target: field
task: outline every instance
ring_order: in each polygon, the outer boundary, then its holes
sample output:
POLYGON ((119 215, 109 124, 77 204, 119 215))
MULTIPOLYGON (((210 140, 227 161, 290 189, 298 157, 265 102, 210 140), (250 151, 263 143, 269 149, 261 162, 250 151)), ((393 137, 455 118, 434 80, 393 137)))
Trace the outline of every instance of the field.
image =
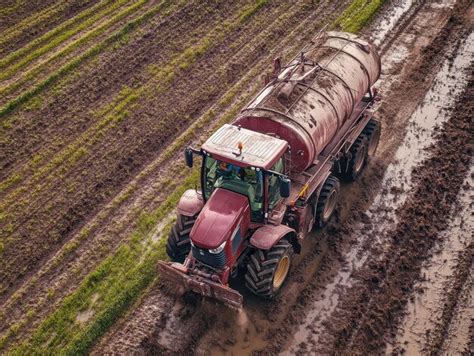
POLYGON ((21 355, 34 353, 269 354, 467 354, 474 349, 474 226, 472 206, 474 172, 472 168, 473 109, 474 7, 468 0, 417 1, 407 0, 282 1, 254 0, 221 1, 119 0, 47 0, 43 1, 3 0, 0 13, 0 353, 21 355), (181 155, 185 145, 197 146, 222 124, 230 121, 263 85, 262 74, 271 70, 273 57, 289 59, 323 27, 359 33, 377 44, 382 55, 383 74, 377 85, 382 97, 376 109, 383 126, 380 148, 357 182, 344 185, 336 216, 325 229, 311 233, 291 270, 290 281, 275 301, 261 301, 241 288, 245 301, 244 310, 238 313, 214 302, 191 297, 186 299, 168 293, 157 272, 156 261, 167 258, 164 249, 178 199, 185 190, 198 184, 198 171, 186 168, 181 155))

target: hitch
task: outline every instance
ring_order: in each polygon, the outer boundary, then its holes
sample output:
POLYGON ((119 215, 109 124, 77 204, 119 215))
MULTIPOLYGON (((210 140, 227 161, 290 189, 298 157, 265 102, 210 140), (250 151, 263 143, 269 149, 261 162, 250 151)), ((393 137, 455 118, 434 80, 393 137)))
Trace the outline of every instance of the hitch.
POLYGON ((181 286, 188 290, 203 296, 213 298, 222 302, 229 307, 236 309, 241 309, 243 304, 243 296, 237 291, 229 287, 201 276, 188 274, 188 268, 179 263, 158 261, 158 267, 161 277, 179 286, 181 286))

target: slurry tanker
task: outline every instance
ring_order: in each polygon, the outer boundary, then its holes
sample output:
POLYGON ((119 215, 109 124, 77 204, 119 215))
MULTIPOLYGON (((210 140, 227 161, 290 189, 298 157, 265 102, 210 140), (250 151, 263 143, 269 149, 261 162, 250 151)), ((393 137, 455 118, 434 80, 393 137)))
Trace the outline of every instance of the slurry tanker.
POLYGON ((199 149, 185 148, 186 165, 193 167, 195 156, 202 157, 200 190, 188 190, 182 195, 177 208, 177 220, 169 234, 166 250, 172 262, 159 261, 159 269, 163 278, 201 295, 218 299, 232 307, 241 308, 244 298, 237 290, 230 287, 229 282, 242 273, 247 288, 254 294, 263 298, 273 298, 286 282, 294 254, 301 253, 303 239, 315 228, 327 224, 335 210, 339 196, 340 180, 353 181, 360 175, 369 157, 374 154, 378 144, 381 127, 370 110, 377 98, 373 85, 378 80, 381 70, 380 58, 374 45, 349 33, 339 32, 321 32, 285 67, 275 58, 273 72, 265 76, 266 85, 252 101, 243 108, 232 123, 223 125, 199 149))

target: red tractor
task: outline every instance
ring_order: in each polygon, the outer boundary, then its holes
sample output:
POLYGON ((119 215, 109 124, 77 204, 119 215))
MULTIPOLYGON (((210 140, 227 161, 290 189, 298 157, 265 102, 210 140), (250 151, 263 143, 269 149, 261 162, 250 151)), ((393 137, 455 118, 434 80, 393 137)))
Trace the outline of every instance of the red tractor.
POLYGON ((229 287, 229 280, 239 273, 245 273, 245 286, 256 295, 271 299, 281 288, 287 278, 294 253, 301 253, 301 241, 315 226, 322 227, 329 221, 336 207, 340 188, 339 179, 353 181, 359 176, 369 156, 375 153, 380 135, 380 125, 369 110, 377 98, 372 87, 379 77, 381 69, 380 58, 373 45, 349 33, 328 32, 319 34, 286 66, 282 67, 279 58, 275 60, 273 72, 262 91, 243 109, 233 123, 222 126, 198 150, 189 148, 184 151, 188 167, 193 167, 193 156, 201 156, 201 191, 189 190, 184 193, 177 207, 178 217, 168 237, 167 252, 173 262, 158 262, 162 276, 202 295, 215 298, 237 308, 242 306, 243 298, 239 292, 229 287))

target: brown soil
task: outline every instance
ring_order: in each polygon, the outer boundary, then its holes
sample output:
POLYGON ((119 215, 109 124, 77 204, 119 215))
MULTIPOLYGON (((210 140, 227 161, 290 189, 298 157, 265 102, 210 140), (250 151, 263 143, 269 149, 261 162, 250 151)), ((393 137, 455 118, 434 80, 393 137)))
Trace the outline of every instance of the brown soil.
MULTIPOLYGON (((248 1, 237 2, 189 2, 171 11, 169 16, 158 15, 132 33, 125 43, 106 50, 42 96, 39 107, 19 110, 13 114, 13 128, 0 133, 0 178, 22 170, 21 180, 0 194, 1 201, 10 201, 6 211, 9 225, 0 222, 1 234, 9 238, 0 260, 0 326, 0 335, 34 308, 38 311, 33 320, 20 328, 11 341, 23 338, 69 293, 73 291, 87 273, 129 235, 139 210, 156 208, 174 186, 165 178, 178 174, 173 169, 181 158, 179 153, 155 167, 164 149, 255 66, 264 69, 285 47, 285 53, 292 53, 314 34, 313 29, 339 13, 346 3, 323 2, 273 3, 257 13, 251 21, 234 29, 188 67, 178 71, 172 82, 159 82, 149 73, 149 65, 163 66, 226 19, 233 18, 248 1), (85 145, 86 153, 71 165, 64 163, 38 177, 33 176, 36 169, 44 168, 72 142, 87 134, 104 117, 94 113, 113 102, 124 86, 135 88, 144 83, 151 88, 160 87, 156 95, 141 97, 124 118, 117 122, 96 141, 85 145), (132 194, 117 205, 113 201, 129 186, 137 187, 132 194), (64 251, 65 242, 81 241, 80 247, 70 255, 64 251), (38 167, 29 167, 28 163, 40 151, 45 158, 38 167), (79 230, 92 225, 87 240, 79 240, 79 230), (19 188, 23 188, 14 200, 11 195, 19 188)), ((379 151, 357 183, 343 186, 344 201, 340 204, 337 215, 328 228, 311 235, 295 262, 285 289, 275 300, 264 302, 247 293, 238 279, 234 284, 245 296, 245 312, 236 313, 214 302, 187 295, 182 298, 167 291, 165 285, 154 285, 117 325, 96 346, 94 353, 208 354, 235 353, 275 354, 286 350, 290 353, 382 353, 404 316, 404 307, 416 291, 415 284, 421 277, 422 264, 430 255, 448 221, 472 156, 472 80, 449 114, 449 120, 437 133, 434 145, 427 150, 428 157, 411 172, 411 190, 406 191, 383 180, 388 167, 396 163, 395 153, 409 130, 408 120, 431 86, 445 56, 456 56, 458 47, 472 30, 470 15, 474 10, 467 2, 458 1, 455 8, 437 8, 418 1, 388 36, 381 49, 387 69, 382 89, 384 97, 377 115, 383 122, 383 136, 379 151), (388 203, 374 208, 374 202, 380 194, 407 198, 395 212, 388 203), (401 62, 393 57, 395 50, 404 44, 407 50, 407 57, 401 62), (352 250, 358 251, 355 260, 361 259, 361 266, 356 268, 345 258, 352 250), (373 234, 378 225, 385 226, 389 233, 381 239, 373 234), (306 323, 307 316, 315 316, 310 323, 306 323), (346 284, 346 277, 356 282, 346 284)), ((455 312, 472 256, 472 244, 461 257, 449 292, 452 297, 443 307, 442 320, 427 349, 435 351, 440 346, 455 312)), ((196 141, 213 127, 205 127, 194 135, 196 141)), ((378 30, 374 24, 366 33, 378 30)))
MULTIPOLYGON (((32 40, 39 37, 50 30, 54 28, 63 22, 73 17, 81 12, 97 3, 97 0, 89 0, 87 1, 77 0, 67 1, 58 13, 53 17, 48 18, 48 21, 44 21, 32 27, 27 26, 26 28, 21 30, 13 40, 6 43, 0 47, 0 56, 6 55, 19 49, 32 40)), ((34 2, 28 1, 26 3, 37 6, 33 9, 31 9, 30 15, 37 13, 48 6, 48 1, 34 2)), ((15 24, 27 17, 25 13, 21 13, 21 18, 16 16, 20 15, 19 11, 14 14, 9 15, 8 20, 11 24, 15 24)), ((49 5, 51 6, 54 2, 53 0, 49 5)), ((0 23, 4 23, 2 18, 0 23)))
POLYGON ((7 0, 2 2, 2 12, 0 12, 0 31, 3 31, 9 27, 19 22, 23 19, 36 12, 40 11, 45 8, 56 2, 58 0, 49 0, 41 1, 40 3, 31 1, 25 1, 7 0), (17 7, 16 5, 20 5, 17 7))

